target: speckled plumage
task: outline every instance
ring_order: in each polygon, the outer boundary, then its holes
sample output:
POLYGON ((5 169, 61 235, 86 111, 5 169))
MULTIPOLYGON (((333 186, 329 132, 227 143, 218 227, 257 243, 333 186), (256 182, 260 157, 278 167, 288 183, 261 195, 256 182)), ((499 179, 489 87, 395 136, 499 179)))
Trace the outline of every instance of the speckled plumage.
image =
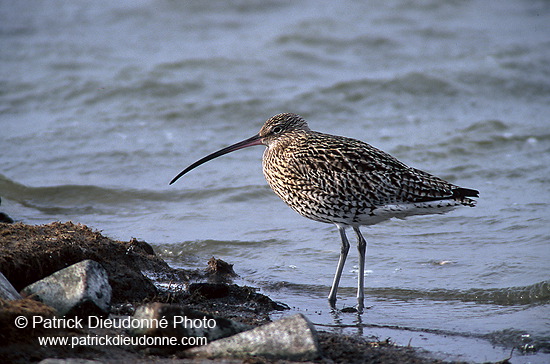
POLYGON ((275 193, 292 208, 303 216, 320 222, 335 223, 352 226, 371 225, 393 217, 401 218, 417 214, 443 213, 459 205, 473 206, 476 202, 464 196, 473 194, 472 190, 463 189, 425 172, 407 166, 390 155, 364 142, 358 140, 311 131, 304 120, 295 114, 279 114, 268 120, 260 132, 267 147, 264 153, 263 170, 265 178, 275 193), (275 136, 271 136, 273 129, 282 127, 282 132, 275 136))
POLYGON ((293 209, 303 216, 317 221, 335 224, 339 231, 342 243, 339 261, 329 297, 330 306, 335 306, 337 289, 350 246, 345 231, 346 227, 352 227, 357 236, 359 259, 357 310, 362 313, 364 306, 364 273, 366 250, 366 242, 358 228, 363 225, 371 225, 393 217, 402 218, 413 215, 444 213, 458 206, 475 206, 475 201, 468 197, 478 197, 478 191, 459 187, 423 171, 409 167, 390 155, 362 141, 344 137, 325 134, 310 130, 305 120, 296 114, 285 113, 274 116, 266 121, 259 134, 213 153, 197 161, 178 174, 169 184, 174 182, 187 172, 212 159, 239 149, 262 144, 266 146, 263 159, 263 173, 272 190, 293 209))

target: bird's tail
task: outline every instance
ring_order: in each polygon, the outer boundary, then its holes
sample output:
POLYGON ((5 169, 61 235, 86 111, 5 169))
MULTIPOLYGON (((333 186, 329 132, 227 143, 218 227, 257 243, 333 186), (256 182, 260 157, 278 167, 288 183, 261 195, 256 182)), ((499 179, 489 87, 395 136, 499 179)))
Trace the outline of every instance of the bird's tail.
POLYGON ((464 206, 475 207, 477 201, 470 198, 468 197, 479 197, 479 191, 473 189, 461 188, 457 188, 453 190, 453 198, 464 206))

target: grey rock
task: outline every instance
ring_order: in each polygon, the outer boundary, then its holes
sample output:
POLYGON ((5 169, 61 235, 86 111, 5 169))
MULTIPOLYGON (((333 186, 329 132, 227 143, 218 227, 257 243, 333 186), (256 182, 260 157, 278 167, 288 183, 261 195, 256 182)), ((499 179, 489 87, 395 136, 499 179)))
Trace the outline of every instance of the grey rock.
POLYGON ((4 275, 0 272, 0 297, 1 299, 10 300, 15 300, 23 298, 21 296, 11 284, 4 275))
POLYGON ((193 337, 204 337, 211 341, 230 336, 243 331, 251 329, 251 327, 247 325, 225 318, 209 314, 182 306, 159 303, 153 303, 141 306, 136 309, 133 319, 141 320, 145 320, 143 325, 139 325, 139 327, 130 329, 130 334, 137 336, 141 335, 156 336, 193 337), (153 327, 147 323, 160 322, 161 319, 166 319, 164 327, 153 327))
POLYGON ((252 356, 262 356, 271 359, 276 359, 298 361, 305 361, 312 360, 320 356, 320 350, 316 331, 312 323, 301 313, 282 319, 233 336, 215 341, 205 346, 194 347, 186 351, 187 356, 206 357, 212 359, 222 357, 233 357, 244 358, 252 356))
POLYGON ((112 289, 108 282, 108 276, 106 270, 98 263, 92 260, 84 260, 54 273, 47 277, 24 288, 21 292, 23 296, 29 296, 50 306, 56 309, 60 316, 95 316, 109 314, 112 289))
POLYGON ((90 360, 78 358, 67 358, 63 359, 57 358, 48 358, 39 362, 39 364, 100 364, 104 363, 102 361, 90 360))

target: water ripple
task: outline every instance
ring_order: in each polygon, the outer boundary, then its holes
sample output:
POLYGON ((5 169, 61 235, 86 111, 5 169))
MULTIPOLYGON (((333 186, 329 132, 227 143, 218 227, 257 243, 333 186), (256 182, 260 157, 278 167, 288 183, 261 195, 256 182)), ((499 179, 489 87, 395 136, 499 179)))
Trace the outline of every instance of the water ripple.
MULTIPOLYGON (((407 289, 388 287, 372 287, 368 288, 368 295, 381 298, 408 301, 416 300, 445 301, 453 301, 472 302, 486 304, 494 304, 504 306, 527 305, 544 305, 550 303, 550 281, 543 281, 528 286, 484 289, 476 288, 465 290, 434 289, 430 290, 407 289)), ((266 283, 267 288, 277 290, 283 288, 300 292, 323 292, 327 289, 323 285, 316 288, 316 286, 289 283, 285 281, 284 285, 276 283, 266 283)), ((350 295, 353 295, 355 288, 341 287, 341 291, 345 292, 349 290, 350 295)))

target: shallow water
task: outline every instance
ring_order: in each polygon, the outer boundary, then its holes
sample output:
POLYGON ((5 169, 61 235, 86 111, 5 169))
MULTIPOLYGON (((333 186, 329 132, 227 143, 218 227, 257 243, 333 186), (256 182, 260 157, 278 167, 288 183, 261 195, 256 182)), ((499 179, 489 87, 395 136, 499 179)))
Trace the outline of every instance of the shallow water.
MULTIPOLYGON (((241 283, 252 285, 308 315, 320 328, 392 339, 401 344, 423 347, 441 358, 472 361, 503 360, 515 346, 512 362, 550 362, 549 280, 550 237, 550 8, 545 1, 478 1, 302 2, 295 4, 274 1, 196 2, 144 1, 82 3, 67 1, 4 1, 0 3, 0 182, 1 210, 17 220, 32 224, 70 220, 88 224, 115 238, 127 240, 134 236, 147 241, 174 266, 203 267, 212 255, 235 264, 241 283), (269 190, 261 174, 261 147, 240 151, 202 166, 171 186, 167 183, 183 168, 210 152, 255 134, 266 118, 283 111, 300 113, 315 130, 362 139, 415 166, 465 187, 480 189, 478 207, 460 209, 449 214, 390 221, 362 230, 368 242, 366 304, 372 307, 362 316, 330 313, 326 299, 339 254, 339 239, 335 227, 310 221, 295 214, 269 190)), ((342 280, 338 307, 354 305, 357 257, 352 249, 342 280)))

